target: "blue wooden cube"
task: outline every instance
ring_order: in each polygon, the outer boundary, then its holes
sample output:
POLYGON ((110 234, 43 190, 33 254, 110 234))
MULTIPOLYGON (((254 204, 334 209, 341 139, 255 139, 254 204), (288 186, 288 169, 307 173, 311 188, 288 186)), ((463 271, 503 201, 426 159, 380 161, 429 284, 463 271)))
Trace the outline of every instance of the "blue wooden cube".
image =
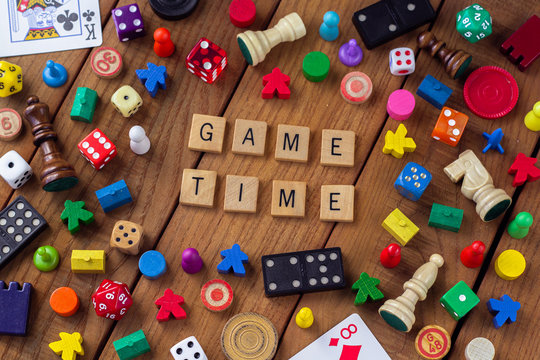
POLYGON ((124 180, 121 180, 115 183, 114 183, 95 192, 99 202, 105 212, 111 211, 125 204, 129 203, 133 201, 128 188, 124 180))
POLYGON ((394 183, 394 188, 403 196, 411 200, 416 201, 420 199, 420 198, 432 179, 432 175, 423 167, 413 162, 408 162, 394 183))
POLYGON ((421 97, 434 106, 439 109, 443 109, 442 108, 452 93, 454 91, 430 75, 427 75, 422 82, 417 90, 416 94, 421 97))

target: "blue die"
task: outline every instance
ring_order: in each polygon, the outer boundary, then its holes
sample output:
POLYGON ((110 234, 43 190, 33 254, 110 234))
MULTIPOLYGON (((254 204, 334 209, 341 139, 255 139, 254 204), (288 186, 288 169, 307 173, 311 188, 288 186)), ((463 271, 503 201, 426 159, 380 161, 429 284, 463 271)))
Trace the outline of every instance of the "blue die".
POLYGON ((427 75, 422 82, 419 87, 416 93, 418 95, 437 108, 441 109, 451 95, 453 91, 448 87, 430 75, 427 75))
POLYGON ((420 198, 432 179, 432 175, 423 167, 413 162, 409 162, 402 171, 394 184, 394 188, 403 196, 411 200, 416 201, 420 199, 420 198))
POLYGON ((99 202, 105 212, 111 211, 125 204, 129 203, 133 201, 128 188, 124 180, 121 180, 115 183, 114 183, 95 192, 99 202))

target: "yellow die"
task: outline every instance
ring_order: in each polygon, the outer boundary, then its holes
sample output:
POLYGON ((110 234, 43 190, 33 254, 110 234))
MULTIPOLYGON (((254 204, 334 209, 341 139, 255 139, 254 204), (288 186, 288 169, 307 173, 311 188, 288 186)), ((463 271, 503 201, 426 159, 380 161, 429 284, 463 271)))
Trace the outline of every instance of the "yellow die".
POLYGON ((17 65, 4 61, 0 61, 0 97, 6 97, 21 91, 23 87, 23 82, 22 69, 17 65))
POLYGON ((126 118, 136 113, 143 103, 142 99, 135 89, 128 85, 125 85, 121 87, 112 95, 111 100, 117 111, 121 113, 126 118))

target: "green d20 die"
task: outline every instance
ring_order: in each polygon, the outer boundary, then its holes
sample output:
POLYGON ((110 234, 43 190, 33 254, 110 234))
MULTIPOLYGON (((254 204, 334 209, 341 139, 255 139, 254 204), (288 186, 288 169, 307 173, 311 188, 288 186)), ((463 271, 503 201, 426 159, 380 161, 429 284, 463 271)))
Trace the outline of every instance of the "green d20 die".
POLYGON ((456 28, 459 33, 470 42, 474 43, 488 36, 492 33, 492 20, 488 11, 478 4, 474 4, 457 13, 456 20, 456 28))
POLYGON ((469 287, 464 281, 460 281, 453 287, 449 291, 444 294, 440 300, 441 305, 447 310, 454 320, 459 320, 478 304, 480 300, 478 297, 469 287))
POLYGON ((428 223, 429 226, 443 229, 455 232, 459 231, 463 218, 464 211, 463 210, 435 203, 433 203, 428 223))

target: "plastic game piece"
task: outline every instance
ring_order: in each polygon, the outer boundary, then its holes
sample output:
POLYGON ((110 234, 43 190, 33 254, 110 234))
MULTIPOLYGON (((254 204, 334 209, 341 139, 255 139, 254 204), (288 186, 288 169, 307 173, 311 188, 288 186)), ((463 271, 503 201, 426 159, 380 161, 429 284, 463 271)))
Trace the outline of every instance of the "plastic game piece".
POLYGON ((23 157, 18 154, 15 150, 10 150, 0 158, 0 175, 12 189, 17 189, 24 185, 33 175, 33 170, 23 157))
POLYGON ((197 359, 198 360, 208 360, 208 359, 201 346, 195 337, 196 336, 190 336, 171 347, 170 352, 175 360, 197 359))
POLYGON ((131 128, 129 132, 130 143, 130 147, 133 152, 138 155, 142 155, 146 154, 149 150, 151 145, 149 139, 146 135, 145 130, 140 126, 136 125, 131 128))
POLYGON ((111 236, 110 241, 110 246, 117 249, 122 252, 129 255, 137 255, 139 252, 142 244, 143 230, 142 226, 136 223, 124 220, 120 220, 115 223, 111 236))
POLYGON ((255 3, 251 0, 233 0, 229 6, 229 16, 231 23, 235 26, 239 28, 245 28, 253 24, 256 18, 256 7, 255 3))
POLYGON ((222 350, 227 359, 232 360, 268 359, 273 359, 277 349, 279 337, 276 329, 272 323, 264 316, 254 313, 247 312, 238 314, 229 319, 223 329, 221 336, 221 344, 222 350))
POLYGON ((338 55, 341 62, 345 65, 351 67, 357 66, 362 61, 363 57, 363 51, 357 43, 356 39, 351 39, 340 47, 338 55))
POLYGON ((73 273, 81 273, 88 274, 101 273, 105 273, 105 250, 72 250, 71 261, 71 269, 73 273))
POLYGON ((226 128, 226 119, 223 117, 198 114, 193 114, 188 146, 189 150, 217 153, 221 153, 223 149, 224 136, 226 128))
POLYGON ((186 248, 182 253, 182 258, 181 265, 184 271, 189 274, 194 274, 200 271, 203 265, 203 261, 197 250, 193 248, 186 248))
POLYGON ((61 355, 62 360, 76 360, 77 355, 84 356, 84 350, 82 346, 83 340, 81 334, 77 332, 72 333, 60 332, 59 335, 61 340, 55 342, 49 343, 49 347, 58 355, 61 355))
POLYGON ((373 87, 371 80, 367 75, 361 72, 350 72, 344 76, 341 82, 340 89, 341 94, 345 101, 351 104, 359 104, 363 103, 369 99, 372 93, 373 87))
POLYGON ((535 40, 535 34, 540 33, 540 19, 537 15, 533 15, 522 25, 505 41, 500 45, 500 51, 508 57, 510 61, 517 64, 520 71, 525 71, 540 55, 540 45, 535 40))
POLYGON ((104 279, 91 297, 93 306, 97 316, 104 317, 113 320, 120 320, 126 313, 131 306, 133 302, 128 286, 121 282, 104 279))
POLYGON ((400 210, 396 208, 388 216, 382 223, 383 228, 389 232, 402 246, 405 246, 416 234, 419 230, 419 228, 403 214, 400 210))
POLYGON ((79 201, 73 202, 70 200, 66 200, 64 203, 64 209, 61 214, 60 218, 63 222, 68 224, 68 229, 72 235, 80 230, 80 222, 84 223, 86 226, 94 221, 94 215, 89 211, 85 209, 85 201, 79 201))
POLYGON ((354 222, 354 199, 355 187, 352 185, 321 185, 321 192, 320 215, 320 221, 341 222, 354 222))
POLYGON ((487 307, 489 312, 494 315, 493 322, 495 328, 498 329, 506 323, 510 324, 515 322, 517 319, 517 311, 521 308, 521 304, 519 302, 515 301, 508 295, 504 294, 499 300, 495 299, 489 299, 487 303, 487 307))
POLYGON ((414 52, 411 48, 405 47, 399 47, 401 48, 396 48, 390 51, 389 56, 389 66, 391 74, 398 76, 408 75, 413 73, 415 70, 415 56, 414 52))
POLYGON ((366 273, 362 272, 359 278, 352 286, 352 290, 357 292, 354 304, 355 306, 363 304, 370 298, 374 301, 380 300, 384 298, 384 294, 376 287, 381 283, 379 279, 371 277, 366 273))
POLYGON ((158 66, 152 63, 148 62, 147 67, 148 69, 136 69, 136 75, 152 97, 156 96, 158 89, 166 89, 166 79, 168 76, 166 68, 164 65, 158 66))
POLYGON ((464 281, 460 281, 441 297, 440 302, 443 308, 451 315, 454 320, 459 320, 477 305, 481 301, 478 297, 464 281))
POLYGON ((20 251, 36 238, 46 227, 47 223, 40 213, 30 205, 26 199, 20 195, 4 209, 0 213, 0 248, 2 252, 0 259, 0 269, 8 263, 20 251))
POLYGON ((184 169, 182 179, 182 183, 179 201, 184 205, 206 207, 213 208, 216 187, 217 171, 212 171, 193 169, 184 169))
POLYGON ((160 57, 168 57, 172 55, 175 50, 175 46, 171 39, 170 31, 165 28, 159 28, 154 31, 153 39, 154 37, 154 52, 160 57))
POLYGON ((455 147, 459 142, 469 119, 469 116, 448 107, 443 107, 439 116, 436 124, 431 135, 434 139, 455 147))
POLYGON ((111 97, 111 102, 115 108, 122 116, 127 118, 136 113, 143 103, 143 101, 139 94, 129 85, 124 85, 117 90, 111 97))
POLYGON ((21 132, 22 128, 22 121, 21 117, 18 112, 12 109, 8 108, 0 109, 0 140, 5 141, 11 141, 18 137, 21 132))
POLYGON ((497 258, 494 265, 494 269, 497 275, 501 278, 505 280, 514 280, 521 276, 525 270, 526 266, 526 261, 523 255, 519 252, 513 249, 509 249, 502 252, 497 258))
POLYGON ((40 175, 42 186, 45 191, 55 192, 70 189, 78 183, 78 179, 72 166, 63 159, 56 146, 57 135, 54 131, 50 122, 49 108, 48 105, 40 102, 38 96, 31 96, 27 101, 27 106, 24 112, 24 117, 31 125, 34 138, 33 144, 40 147, 42 151, 43 161, 42 171, 40 175))
POLYGON ((511 111, 517 103, 519 95, 519 89, 516 81, 510 73, 503 69, 495 66, 484 66, 473 71, 468 77, 464 84, 463 93, 464 100, 471 112, 485 119, 494 119, 503 117, 511 111))
POLYGON ((139 260, 139 269, 142 274, 147 278, 151 280, 155 280, 162 276, 165 272, 167 268, 165 257, 159 252, 155 250, 149 250, 142 254, 139 260))
POLYGON ((497 150, 500 154, 504 154, 504 150, 500 144, 501 140, 504 135, 501 128, 497 128, 499 129, 494 130, 492 134, 489 134, 485 132, 483 133, 483 137, 487 140, 487 144, 486 146, 482 151, 482 153, 486 153, 488 150, 492 149, 497 150))
POLYGON ((396 158, 402 158, 405 152, 412 152, 416 149, 416 145, 413 139, 409 137, 406 137, 407 131, 406 127, 401 123, 394 134, 391 130, 388 130, 385 136, 385 142, 382 151, 385 154, 390 154, 396 158))
POLYGON ((435 281, 438 273, 438 269, 444 264, 444 260, 440 254, 434 254, 430 256, 429 262, 424 264, 418 268, 411 279, 403 284, 405 291, 401 296, 395 299, 389 299, 380 307, 378 311, 381 317, 391 326, 397 330, 404 332, 409 332, 416 320, 414 313, 416 303, 420 300, 422 301, 426 298, 428 291, 435 281))
POLYGON ((224 274, 228 273, 232 270, 235 276, 245 277, 246 271, 245 273, 244 264, 248 262, 248 257, 245 253, 241 251, 239 244, 234 244, 231 249, 227 249, 220 252, 221 256, 223 260, 218 264, 217 268, 218 272, 224 274))
POLYGON ((320 82, 324 80, 327 76, 330 68, 330 61, 327 55, 318 51, 314 51, 309 53, 304 57, 302 65, 303 74, 306 79, 312 82, 320 82))
POLYGON ((150 5, 153 11, 161 18, 167 20, 180 20, 185 18, 191 15, 194 10, 199 2, 199 0, 149 0, 150 5))
POLYGON ((55 88, 59 87, 63 85, 67 82, 68 76, 67 71, 64 66, 51 60, 47 60, 46 65, 42 73, 42 78, 46 85, 50 87, 55 88))
POLYGON ((332 41, 336 40, 339 35, 339 30, 338 25, 340 21, 339 15, 334 11, 327 11, 323 17, 323 21, 319 29, 319 34, 324 40, 328 41, 332 41))
POLYGON ((354 26, 362 38, 367 49, 371 49, 388 42, 417 28, 435 19, 436 13, 428 0, 420 0, 410 3, 388 0, 381 0, 354 13, 352 19, 354 26))
POLYGON ((282 124, 278 125, 277 133, 275 155, 275 159, 281 161, 288 161, 306 163, 308 159, 310 136, 310 128, 305 126, 298 126, 282 124))
POLYGON ((476 211, 483 221, 487 222, 493 220, 505 212, 510 205, 512 201, 510 197, 505 191, 494 187, 492 178, 472 150, 466 150, 459 155, 459 158, 444 168, 444 173, 449 177, 452 182, 456 183, 463 179, 461 190, 462 194, 467 198, 476 202, 476 211))
POLYGON ((508 171, 508 174, 514 175, 512 186, 516 187, 523 185, 527 180, 529 183, 540 179, 540 169, 534 166, 537 161, 537 158, 528 157, 522 153, 518 153, 514 161, 508 171))
POLYGON ((432 360, 441 359, 448 353, 451 347, 451 337, 445 329, 436 325, 429 325, 422 328, 419 332, 415 340, 415 347, 418 354, 424 358, 432 360))
POLYGON ((432 105, 441 110, 453 91, 448 87, 430 75, 426 75, 422 82, 417 90, 416 94, 421 97, 432 105))
POLYGON ((520 212, 510 223, 507 229, 508 234, 515 239, 521 239, 525 237, 529 232, 530 226, 531 228, 533 221, 533 217, 531 213, 525 212, 520 212))
POLYGON ((408 119, 411 115, 414 109, 415 105, 415 100, 413 94, 406 90, 402 89, 398 89, 391 93, 388 99, 387 104, 387 111, 391 118, 396 120, 401 121, 408 119))
POLYGON ((156 319, 161 322, 170 320, 171 315, 176 319, 184 319, 187 317, 186 313, 181 306, 184 302, 184 298, 181 296, 173 293, 171 289, 167 288, 164 292, 164 295, 159 298, 155 301, 155 304, 159 309, 156 319))
POLYGON ((4 61, 0 61, 0 71, 3 75, 0 81, 0 97, 6 97, 12 95, 21 91, 23 87, 23 76, 21 67, 15 64, 4 61))
POLYGON ((243 33, 237 35, 237 41, 243 56, 248 64, 254 66, 263 61, 272 48, 282 42, 290 42, 306 36, 306 28, 301 18, 296 12, 292 12, 279 20, 277 24, 273 27, 264 31, 260 31, 254 32, 249 30, 243 33))
POLYGON ((53 310, 60 316, 67 317, 71 316, 75 314, 79 308, 80 302, 78 297, 74 290, 68 287, 60 287, 53 291, 49 299, 49 304, 53 310))
POLYGON ((461 251, 460 258, 463 265, 469 268, 476 268, 482 265, 484 259, 484 255, 485 247, 484 243, 480 241, 474 241, 472 244, 466 247, 461 251))
POLYGON ((192 73, 207 83, 209 84, 213 84, 227 66, 228 60, 226 52, 220 47, 206 38, 201 38, 195 46, 190 52, 186 58, 185 63, 187 69, 192 73))
POLYGON ((85 138, 81 140, 77 146, 82 155, 91 165, 95 170, 100 170, 117 155, 116 147, 102 131, 98 127, 85 137, 85 138))
POLYGON ((111 79, 117 77, 121 73, 123 66, 123 62, 121 54, 115 49, 111 47, 99 47, 93 52, 91 59, 91 66, 93 71, 98 77, 111 79))
POLYGON ((472 56, 463 50, 452 50, 448 48, 444 42, 437 40, 434 34, 428 31, 422 31, 417 38, 417 44, 420 49, 426 49, 431 56, 438 58, 441 62, 446 72, 451 78, 456 79, 463 75, 470 64, 472 60, 472 56))
POLYGON ((124 180, 121 180, 117 182, 96 191, 95 192, 99 202, 102 207, 104 212, 109 212, 125 204, 129 203, 133 201, 128 188, 124 180))
POLYGON ((37 269, 43 272, 48 272, 54 270, 58 265, 60 258, 58 251, 54 247, 47 245, 38 248, 35 252, 33 258, 33 262, 37 269))
POLYGON ((224 202, 223 208, 225 212, 256 213, 257 211, 257 205, 259 186, 259 180, 257 177, 226 175, 226 178, 224 202))
POLYGON ((264 76, 263 79, 263 86, 262 95, 261 95, 263 99, 272 99, 277 93, 278 99, 286 99, 290 98, 291 92, 289 88, 290 81, 290 77, 282 73, 280 69, 277 67, 272 70, 272 72, 264 76))
POLYGON ((146 33, 144 27, 143 19, 137 3, 127 5, 111 10, 112 18, 116 28, 118 39, 123 42, 144 36, 146 33))
POLYGON ((113 342, 114 347, 119 359, 122 360, 130 360, 142 355, 151 351, 150 345, 149 344, 142 329, 139 330, 124 337, 113 342))
POLYGON ((492 18, 488 11, 478 4, 473 4, 458 12, 456 16, 456 29, 461 35, 471 43, 475 43, 480 40, 488 36, 492 33, 492 18))
POLYGON ((464 211, 463 210, 435 203, 433 203, 428 223, 429 226, 433 227, 447 230, 455 232, 458 232, 462 223, 464 211))
POLYGON ((29 313, 31 296, 32 284, 24 282, 22 286, 19 290, 19 283, 15 282, 10 282, 8 286, 2 281, 0 279, 0 335, 7 335, 26 336, 27 332, 28 317, 29 313))
POLYGON ((97 92, 89 88, 83 87, 78 87, 76 93, 73 105, 70 114, 70 119, 90 123, 91 123, 93 118, 98 98, 97 92))
MULTIPOLYGON (((540 131, 540 101, 535 103, 532 110, 527 113, 524 119, 525 126, 530 130, 533 131, 540 131)), ((2 139, 2 130, 0 130, 0 139, 2 139)), ((4 110, 0 110, 0 118, 2 115, 2 111, 4 110)))
POLYGON ((469 342, 465 349, 465 360, 493 360, 495 356, 495 349, 491 341, 486 338, 481 337, 477 337, 469 342))
POLYGON ((394 188, 403 196, 412 201, 418 201, 429 184, 433 176, 425 168, 414 162, 408 162, 394 183, 394 188))
POLYGON ((380 261, 382 265, 386 268, 394 268, 400 263, 401 259, 401 247, 397 244, 393 243, 388 246, 384 248, 380 255, 380 261))
POLYGON ((302 307, 299 311, 295 317, 295 321, 298 327, 305 329, 311 327, 314 321, 314 318, 313 313, 311 309, 307 307, 302 307))
POLYGON ((341 250, 338 246, 334 248, 317 249, 311 250, 277 254, 265 255, 261 258, 265 292, 266 296, 280 296, 310 292, 334 290, 342 288, 346 286, 343 268, 341 250))
POLYGON ((233 291, 231 287, 228 283, 223 280, 219 279, 213 279, 204 284, 201 290, 201 299, 203 303, 206 308, 212 311, 217 312, 226 310, 231 304, 233 300, 233 291))

